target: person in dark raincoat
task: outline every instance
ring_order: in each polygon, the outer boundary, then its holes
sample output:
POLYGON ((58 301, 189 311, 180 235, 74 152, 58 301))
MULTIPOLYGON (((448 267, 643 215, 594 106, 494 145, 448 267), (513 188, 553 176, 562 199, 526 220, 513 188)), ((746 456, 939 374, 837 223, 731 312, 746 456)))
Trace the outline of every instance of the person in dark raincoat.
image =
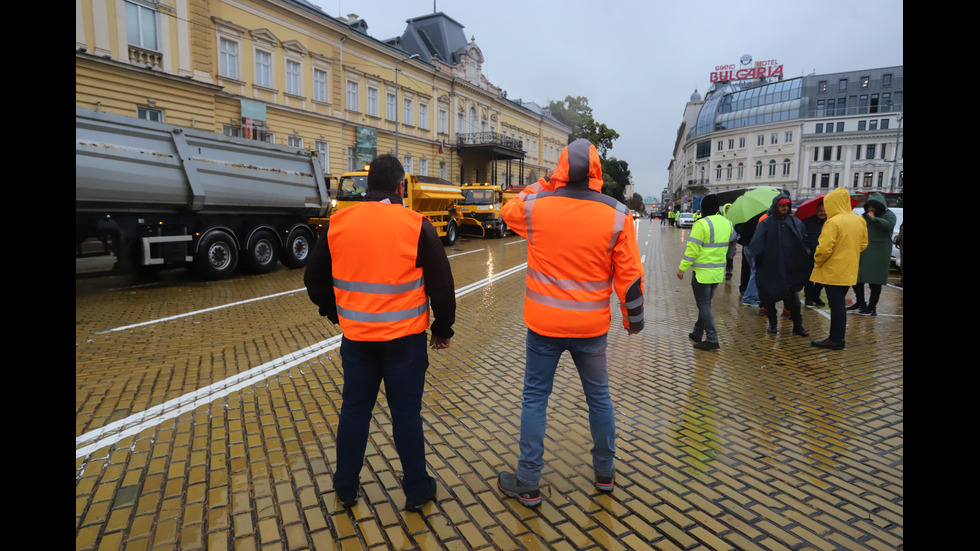
POLYGON ((856 299, 854 304, 846 309, 850 311, 855 310, 862 315, 875 316, 877 303, 881 294, 882 286, 888 283, 894 226, 897 220, 895 214, 885 206, 884 196, 876 192, 870 195, 869 199, 865 202, 863 218, 867 224, 868 234, 868 247, 861 252, 857 284, 853 286, 856 299), (867 303, 865 300, 864 287, 866 283, 870 289, 870 295, 867 303))
POLYGON ((793 334, 807 336, 808 332, 803 328, 799 294, 810 274, 812 267, 812 254, 805 244, 805 228, 800 220, 791 214, 791 203, 788 195, 782 193, 774 197, 768 216, 758 224, 750 245, 751 252, 756 264, 756 278, 761 304, 765 308, 769 322, 768 333, 777 333, 777 317, 776 302, 782 301, 793 322, 793 334))
MULTIPOLYGON (((819 241, 819 237, 823 226, 827 219, 826 211, 822 200, 816 206, 814 215, 810 216, 803 220, 803 224, 805 228, 805 243, 810 250, 815 252, 819 241)), ((804 290, 805 304, 822 307, 826 304, 819 298, 824 285, 808 280, 804 286, 804 290)))

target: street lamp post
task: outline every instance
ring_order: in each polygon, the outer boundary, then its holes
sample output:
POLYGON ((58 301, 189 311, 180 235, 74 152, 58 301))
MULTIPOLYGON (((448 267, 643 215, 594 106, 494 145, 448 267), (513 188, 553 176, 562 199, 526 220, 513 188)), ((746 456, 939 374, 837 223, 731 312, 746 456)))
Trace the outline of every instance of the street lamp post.
POLYGON ((395 108, 396 119, 395 120, 396 124, 395 133, 395 157, 401 160, 399 156, 399 126, 400 128, 399 115, 400 107, 397 102, 399 89, 398 84, 398 64, 405 61, 418 57, 418 54, 412 54, 412 55, 396 61, 394 62, 396 95, 395 108))

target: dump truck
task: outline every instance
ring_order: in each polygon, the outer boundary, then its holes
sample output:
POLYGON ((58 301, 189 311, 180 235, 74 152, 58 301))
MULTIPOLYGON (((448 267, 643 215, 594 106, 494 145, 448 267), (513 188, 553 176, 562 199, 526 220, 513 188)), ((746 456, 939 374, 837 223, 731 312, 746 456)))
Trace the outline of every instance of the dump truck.
MULTIPOLYGON (((457 202, 464 199, 459 187, 439 177, 405 174, 405 195, 403 199, 406 206, 428 218, 433 225, 445 245, 450 246, 456 243, 462 218, 457 209, 457 202)), ((367 183, 369 166, 365 166, 360 170, 341 174, 337 184, 337 192, 331 203, 331 212, 335 212, 362 202, 367 191, 367 183)))
POLYGON ((315 152, 102 112, 76 107, 76 258, 96 254, 112 254, 116 256, 115 271, 154 270, 164 267, 183 265, 195 268, 205 279, 222 279, 235 274, 240 265, 255 274, 272 271, 279 262, 290 268, 304 267, 317 233, 309 219, 329 216, 329 181, 324 175, 315 152))
POLYGON ((504 193, 500 185, 485 183, 463 183, 461 189, 464 199, 459 201, 458 208, 462 217, 460 227, 460 231, 465 234, 478 235, 483 238, 488 235, 496 237, 504 237, 507 233, 507 227, 501 216, 501 207, 504 201, 504 193))

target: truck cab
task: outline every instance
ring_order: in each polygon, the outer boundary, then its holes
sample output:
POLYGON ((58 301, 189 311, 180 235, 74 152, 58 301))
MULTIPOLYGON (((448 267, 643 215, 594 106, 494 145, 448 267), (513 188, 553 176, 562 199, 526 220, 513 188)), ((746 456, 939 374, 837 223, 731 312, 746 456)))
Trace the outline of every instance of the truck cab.
MULTIPOLYGON (((440 178, 405 174, 405 195, 403 199, 406 207, 418 212, 430 220, 445 245, 453 245, 457 238, 461 218, 457 210, 457 202, 463 199, 460 188, 440 178)), ((369 166, 365 165, 363 169, 342 174, 338 181, 336 196, 331 200, 331 214, 364 201, 367 190, 367 182, 369 166)))
POLYGON ((482 237, 489 235, 500 238, 507 234, 507 227, 501 216, 501 208, 504 201, 504 193, 501 186, 487 183, 463 183, 460 188, 464 198, 458 204, 458 208, 462 216, 461 231, 468 234, 478 235, 482 237))

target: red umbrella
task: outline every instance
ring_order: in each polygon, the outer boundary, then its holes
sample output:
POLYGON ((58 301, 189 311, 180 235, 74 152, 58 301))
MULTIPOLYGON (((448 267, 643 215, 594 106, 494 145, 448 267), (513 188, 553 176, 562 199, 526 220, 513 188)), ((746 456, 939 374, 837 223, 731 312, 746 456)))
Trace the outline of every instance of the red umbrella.
MULTIPOLYGON (((799 204, 795 212, 796 217, 802 220, 814 215, 817 205, 822 204, 826 194, 820 194, 799 204)), ((852 196, 850 199, 852 208, 856 207, 859 201, 852 196)))

